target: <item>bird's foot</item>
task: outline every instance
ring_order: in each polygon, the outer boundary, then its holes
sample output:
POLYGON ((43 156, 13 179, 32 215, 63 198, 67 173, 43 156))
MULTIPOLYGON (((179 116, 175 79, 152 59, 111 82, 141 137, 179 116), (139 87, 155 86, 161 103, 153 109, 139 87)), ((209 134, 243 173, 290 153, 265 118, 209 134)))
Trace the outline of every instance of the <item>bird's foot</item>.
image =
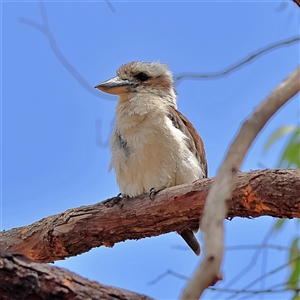
POLYGON ((149 192, 149 197, 152 201, 153 200, 155 195, 159 193, 161 190, 165 189, 165 187, 161 187, 163 188, 151 188, 149 192))

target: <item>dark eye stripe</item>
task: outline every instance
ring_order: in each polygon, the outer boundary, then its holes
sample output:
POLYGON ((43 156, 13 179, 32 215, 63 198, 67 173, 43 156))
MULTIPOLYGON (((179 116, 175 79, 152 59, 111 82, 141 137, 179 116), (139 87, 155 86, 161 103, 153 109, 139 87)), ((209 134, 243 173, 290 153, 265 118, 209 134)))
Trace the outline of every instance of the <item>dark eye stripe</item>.
POLYGON ((151 78, 146 74, 143 72, 141 72, 137 74, 134 76, 135 78, 141 81, 146 81, 151 78))

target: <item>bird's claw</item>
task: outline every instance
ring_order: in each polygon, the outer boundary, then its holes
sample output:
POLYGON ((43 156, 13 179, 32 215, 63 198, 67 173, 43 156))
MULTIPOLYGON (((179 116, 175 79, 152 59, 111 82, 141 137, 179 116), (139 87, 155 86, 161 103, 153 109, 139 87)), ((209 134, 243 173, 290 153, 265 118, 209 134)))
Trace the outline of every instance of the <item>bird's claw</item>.
POLYGON ((156 189, 158 188, 151 188, 149 192, 149 197, 152 201, 153 200, 155 195, 159 193, 161 190, 165 189, 165 187, 160 188, 156 189))
POLYGON ((149 197, 152 201, 153 200, 155 195, 160 191, 154 188, 151 188, 149 192, 149 197))

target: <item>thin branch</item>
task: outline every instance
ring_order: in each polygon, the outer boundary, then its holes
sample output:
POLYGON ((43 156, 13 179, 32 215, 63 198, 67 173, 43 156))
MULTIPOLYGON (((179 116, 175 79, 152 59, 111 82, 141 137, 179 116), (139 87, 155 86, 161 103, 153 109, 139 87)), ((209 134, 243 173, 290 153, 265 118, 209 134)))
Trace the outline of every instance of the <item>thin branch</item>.
MULTIPOLYGON (((225 299, 230 299, 235 296, 239 294, 247 294, 247 295, 251 294, 274 293, 291 291, 295 291, 291 287, 290 289, 286 287, 286 282, 282 282, 284 283, 279 283, 272 285, 272 286, 265 289, 253 290, 245 289, 233 289, 222 287, 208 287, 208 290, 220 293, 227 293, 234 294, 225 299), (280 287, 282 289, 277 289, 280 287)), ((147 284, 153 285, 157 283, 163 279, 169 276, 172 276, 178 279, 180 279, 186 281, 190 278, 189 277, 176 272, 172 270, 167 270, 159 275, 154 279, 147 284)), ((266 277, 275 273, 286 267, 289 264, 283 264, 285 265, 279 267, 264 275, 266 277)), ((219 299, 220 297, 219 298, 215 292, 213 296, 215 299, 219 299)), ((294 259, 297 260, 297 258, 294 259)))
POLYGON ((198 299, 206 288, 222 278, 220 270, 223 254, 223 220, 226 218, 228 209, 227 202, 230 198, 236 181, 237 173, 240 167, 244 157, 252 143, 258 134, 271 117, 290 99, 300 90, 300 66, 293 73, 274 89, 268 97, 259 105, 251 116, 244 123, 237 136, 231 146, 216 178, 209 192, 206 202, 201 222, 201 229, 203 233, 205 243, 203 260, 188 284, 180 298, 183 299, 198 299))
MULTIPOLYGON (((161 191, 152 201, 147 194, 134 198, 120 198, 116 197, 93 205, 70 209, 63 213, 51 216, 27 226, 0 232, 0 246, 15 253, 21 253, 38 262, 49 262, 80 254, 89 251, 92 247, 106 246, 111 247, 116 243, 130 239, 140 239, 146 237, 155 236, 174 231, 181 231, 186 228, 195 228, 199 223, 199 214, 203 212, 204 203, 213 179, 204 179, 193 183, 169 188, 161 191)), ((264 215, 289 218, 300 217, 300 170, 260 170, 247 173, 239 172, 236 188, 229 203, 228 217, 256 217, 264 215)))
POLYGON ((217 291, 221 293, 233 293, 236 295, 241 293, 246 294, 247 294, 246 297, 250 297, 254 295, 254 294, 273 293, 277 293, 291 291, 296 291, 293 289, 289 289, 285 287, 286 288, 278 289, 270 289, 272 288, 257 290, 249 290, 243 291, 231 289, 218 288, 210 287, 209 286, 208 290, 215 291, 217 291))
MULTIPOLYGON (((258 245, 253 245, 252 247, 256 250, 253 255, 251 259, 245 267, 241 270, 221 288, 227 289, 229 290, 231 285, 236 283, 241 279, 255 266, 258 259, 261 253, 262 249, 268 248, 266 249, 284 250, 290 252, 292 248, 288 247, 284 247, 279 245, 274 245, 266 244, 269 239, 270 239, 273 229, 272 228, 268 230, 263 239, 262 244, 258 245)), ((224 248, 228 251, 229 250, 233 250, 250 249, 251 246, 234 246, 230 247, 228 247, 224 248)), ((295 250, 295 254, 299 254, 297 250, 295 250)), ((218 298, 218 294, 216 294, 215 297, 218 298)), ((272 290, 275 287, 271 287, 272 290)))
MULTIPOLYGON (((56 40, 53 34, 50 29, 49 24, 48 18, 45 6, 43 1, 39 1, 39 6, 43 22, 43 24, 40 24, 34 21, 24 17, 21 17, 18 19, 20 23, 22 23, 34 28, 44 34, 47 38, 49 42, 51 50, 64 67, 77 81, 84 89, 96 97, 101 98, 107 100, 115 100, 115 98, 95 90, 91 84, 85 80, 72 64, 68 60, 62 52, 57 45, 56 40)), ((105 2, 109 5, 108 1, 105 2)))
POLYGON ((164 278, 169 276, 170 275, 175 277, 179 279, 181 279, 186 281, 190 278, 187 276, 185 276, 172 270, 168 270, 159 275, 154 279, 152 280, 147 284, 152 285, 154 285, 155 284, 164 278))
MULTIPOLYGON (((241 279, 248 273, 249 273, 251 269, 253 269, 262 251, 262 248, 257 248, 257 250, 256 250, 248 264, 241 270, 230 280, 228 281, 224 287, 228 289, 231 285, 236 283, 241 279)), ((266 244, 267 242, 271 236, 272 229, 269 229, 265 235, 263 239, 262 244, 266 244)))
MULTIPOLYGON (((249 250, 255 250, 260 251, 264 249, 268 249, 282 251, 286 251, 296 253, 294 254, 298 253, 298 250, 283 246, 279 245, 271 244, 256 244, 258 245, 252 244, 254 245, 242 245, 230 246, 226 246, 224 247, 225 251, 230 251, 249 250)), ((182 245, 175 245, 170 247, 173 249, 183 251, 190 251, 190 249, 188 246, 182 245)))
MULTIPOLYGON (((262 252, 261 268, 260 273, 261 276, 266 273, 268 260, 268 249, 264 249, 266 250, 262 252)), ((266 281, 265 283, 266 277, 264 277, 263 279, 262 277, 262 281, 261 279, 259 283, 259 287, 262 291, 263 290, 265 289, 266 281)))
POLYGON ((112 1, 106 0, 105 1, 105 2, 113 13, 117 12, 116 11, 116 10, 112 3, 110 2, 112 1))
MULTIPOLYGON (((231 282, 235 283, 253 267, 255 266, 258 257, 262 249, 269 249, 286 251, 290 252, 294 252, 295 254, 299 254, 298 248, 293 250, 289 247, 285 247, 280 245, 267 244, 263 243, 258 245, 245 245, 229 246, 225 247, 225 251, 247 250, 252 249, 256 250, 255 254, 253 255, 252 259, 246 267, 236 275, 234 277, 227 285, 219 288, 214 288, 210 287, 207 289, 219 292, 238 293, 242 290, 235 290, 229 288, 231 282)), ((159 275, 147 284, 153 285, 170 275, 183 280, 188 281, 189 277, 181 274, 169 269, 159 275)), ((190 251, 189 247, 178 247, 171 247, 174 249, 179 249, 183 248, 190 251)), ((247 290, 246 293, 250 292, 251 293, 259 293, 259 291, 265 292, 262 289, 257 291, 251 291, 247 290)), ((270 236, 270 232, 268 232, 263 240, 267 240, 270 236)), ((276 285, 268 288, 268 290, 273 289, 279 285, 276 285)), ((220 298, 221 296, 218 297, 216 292, 214 295, 215 298, 220 298)), ((287 283, 283 283, 279 286, 281 286, 287 283)))
POLYGON ((225 247, 226 252, 227 251, 244 250, 249 250, 254 249, 252 250, 267 249, 265 248, 270 249, 281 251, 286 251, 296 253, 298 253, 298 250, 292 249, 292 248, 279 245, 269 244, 261 244, 259 245, 245 245, 229 246, 225 247))
POLYGON ((236 70, 249 63, 253 60, 272 50, 293 44, 300 41, 300 37, 294 37, 296 38, 292 38, 282 41, 276 43, 265 47, 249 55, 245 58, 238 62, 228 67, 224 70, 213 73, 183 73, 179 74, 176 76, 174 76, 175 84, 178 85, 182 80, 187 79, 209 79, 218 78, 226 75, 231 73, 236 70))
POLYGON ((109 147, 109 141, 110 135, 113 130, 113 127, 115 122, 115 118, 112 118, 109 125, 109 133, 108 137, 104 140, 102 136, 102 119, 100 118, 96 118, 95 121, 95 137, 96 145, 102 148, 106 148, 109 147))
MULTIPOLYGON (((49 24, 48 18, 44 2, 40 0, 39 5, 41 14, 43 22, 43 25, 37 23, 27 18, 21 17, 19 19, 20 22, 30 26, 38 30, 44 34, 48 39, 52 50, 56 57, 67 70, 78 82, 82 86, 90 93, 97 97, 99 97, 108 100, 114 100, 115 98, 108 95, 102 94, 94 90, 94 89, 79 73, 74 67, 67 59, 57 45, 55 38, 50 29, 49 24)), ((265 47, 259 50, 231 66, 222 71, 211 73, 202 74, 200 73, 181 73, 174 77, 175 85, 178 85, 182 80, 187 79, 209 79, 216 78, 224 76, 245 65, 262 55, 270 51, 281 47, 290 45, 299 41, 300 37, 296 37, 281 41, 276 43, 265 47)), ((105 1, 113 13, 116 11, 110 1, 107 0, 105 1)))
POLYGON ((39 7, 43 23, 44 27, 49 29, 49 21, 46 9, 44 2, 44 1, 41 0, 37 3, 39 3, 39 7))
POLYGON ((240 291, 235 293, 231 296, 225 299, 232 299, 239 293, 245 293, 250 288, 257 283, 269 276, 283 269, 292 263, 300 259, 300 255, 299 255, 294 258, 295 259, 290 260, 284 264, 283 264, 276 268, 266 273, 265 273, 248 284, 242 289, 240 291))

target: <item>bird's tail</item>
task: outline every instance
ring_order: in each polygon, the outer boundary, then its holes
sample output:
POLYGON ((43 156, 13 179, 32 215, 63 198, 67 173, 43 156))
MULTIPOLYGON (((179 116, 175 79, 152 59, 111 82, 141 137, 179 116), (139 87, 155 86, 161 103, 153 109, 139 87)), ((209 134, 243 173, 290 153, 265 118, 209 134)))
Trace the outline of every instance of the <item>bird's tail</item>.
POLYGON ((194 252, 197 256, 199 256, 201 251, 200 245, 194 234, 192 230, 188 229, 183 230, 185 231, 180 232, 180 234, 185 241, 188 245, 194 252))

